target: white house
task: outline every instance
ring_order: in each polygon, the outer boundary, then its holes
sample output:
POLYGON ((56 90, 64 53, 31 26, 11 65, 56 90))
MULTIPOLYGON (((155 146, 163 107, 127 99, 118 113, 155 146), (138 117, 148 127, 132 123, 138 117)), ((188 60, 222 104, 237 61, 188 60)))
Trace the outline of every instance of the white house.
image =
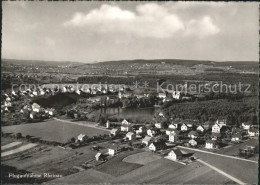
POLYGON ((147 131, 147 135, 153 137, 157 135, 156 131, 151 129, 148 129, 147 131))
POLYGON ((212 133, 220 133, 221 127, 219 124, 215 123, 212 127, 212 133))
POLYGON ((203 133, 205 130, 204 126, 200 125, 199 125, 196 130, 199 132, 203 133))
POLYGON ((132 141, 136 139, 136 135, 132 132, 128 132, 126 135, 126 138, 129 138, 127 139, 132 141))
POLYGON ((132 126, 130 125, 122 125, 121 127, 121 131, 124 132, 128 132, 132 130, 132 126))
POLYGON ((142 143, 146 145, 147 147, 149 145, 152 139, 153 138, 149 136, 145 136, 145 137, 142 141, 142 143))
POLYGON ((156 122, 155 125, 155 127, 160 129, 161 127, 162 129, 162 123, 160 122, 156 122))
POLYGON ((247 121, 249 122, 243 122, 242 124, 242 128, 245 130, 249 130, 251 126, 251 122, 247 121))
POLYGON ((141 134, 146 132, 146 128, 143 126, 141 126, 141 128, 140 126, 138 130, 136 130, 136 134, 141 134))
POLYGON ((259 136, 259 130, 256 128, 250 128, 248 131, 248 135, 252 137, 259 136))
POLYGON ((168 153, 169 158, 173 160, 178 160, 182 159, 183 155, 182 153, 179 149, 176 149, 172 150, 172 151, 168 153))
POLYGON ((160 98, 164 98, 162 99, 166 98, 166 93, 159 93, 158 96, 160 98))
POLYGON ((222 126, 226 126, 227 124, 227 120, 223 118, 224 119, 217 119, 215 123, 221 126, 222 128, 222 126))
POLYGON ((191 139, 191 141, 190 139, 188 143, 192 146, 197 146, 197 141, 193 139, 191 139))
POLYGON ((88 137, 86 135, 82 134, 80 134, 79 136, 78 134, 77 140, 81 142, 82 142, 86 141, 88 137))
POLYGON ((32 110, 35 112, 39 112, 40 110, 40 105, 36 104, 38 103, 33 103, 32 106, 32 110))
POLYGON ((181 131, 186 131, 190 130, 192 126, 188 125, 185 123, 184 122, 181 126, 181 131))
POLYGON ((205 148, 210 149, 215 149, 216 147, 216 142, 212 140, 207 140, 205 146, 205 148))
POLYGON ((130 121, 129 123, 125 118, 121 123, 123 125, 131 125, 130 121))
POLYGON ((168 128, 175 129, 179 128, 178 127, 178 124, 176 123, 173 124, 173 123, 169 125, 168 128))
POLYGON ((179 99, 177 100, 181 99, 181 93, 178 91, 173 91, 172 97, 175 99, 179 99))
POLYGON ((120 150, 119 146, 115 144, 111 145, 108 149, 108 154, 112 156, 116 155, 120 150))
POLYGON ((176 142, 178 140, 178 136, 176 134, 172 134, 172 132, 169 136, 169 141, 172 142, 176 142))
POLYGON ((118 134, 119 130, 117 129, 112 129, 110 132, 110 134, 116 136, 118 134))

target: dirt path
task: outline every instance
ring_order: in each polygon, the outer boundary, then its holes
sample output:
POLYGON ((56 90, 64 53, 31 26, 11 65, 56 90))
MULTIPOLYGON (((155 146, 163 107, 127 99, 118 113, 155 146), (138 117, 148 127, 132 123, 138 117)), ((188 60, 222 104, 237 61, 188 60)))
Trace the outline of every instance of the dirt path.
POLYGON ((59 118, 54 118, 54 120, 56 120, 66 123, 77 125, 88 127, 89 127, 101 130, 109 132, 109 130, 107 129, 102 128, 98 127, 95 126, 90 124, 84 123, 74 122, 66 120, 58 119, 59 118))
POLYGON ((241 185, 247 184, 234 177, 215 167, 205 162, 200 159, 197 159, 197 161, 205 165, 214 170, 230 179, 235 182, 239 184, 243 184, 241 185))
POLYGON ((21 142, 14 142, 7 144, 3 146, 1 146, 1 150, 5 150, 13 147, 19 145, 23 143, 21 142))
POLYGON ((177 147, 190 150, 204 153, 215 155, 229 158, 240 160, 254 163, 258 164, 258 162, 256 161, 245 159, 237 157, 225 155, 224 154, 220 154, 206 151, 198 149, 188 148, 190 147, 177 146, 177 147))

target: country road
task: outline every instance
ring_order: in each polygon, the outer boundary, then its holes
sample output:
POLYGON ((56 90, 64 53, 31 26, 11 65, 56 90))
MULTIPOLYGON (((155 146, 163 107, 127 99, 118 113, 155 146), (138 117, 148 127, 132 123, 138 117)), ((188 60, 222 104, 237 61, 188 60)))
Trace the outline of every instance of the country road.
POLYGON ((88 127, 89 127, 101 130, 109 132, 108 131, 110 130, 103 128, 97 127, 97 126, 85 123, 74 122, 66 120, 63 120, 58 118, 54 118, 52 119, 56 120, 66 123, 77 125, 88 127))
POLYGON ((229 158, 240 160, 254 163, 258 164, 258 162, 256 161, 245 159, 237 157, 225 155, 224 154, 220 154, 212 152, 204 151, 205 150, 195 149, 191 148, 182 146, 177 146, 177 147, 190 150, 204 153, 215 155, 229 158))

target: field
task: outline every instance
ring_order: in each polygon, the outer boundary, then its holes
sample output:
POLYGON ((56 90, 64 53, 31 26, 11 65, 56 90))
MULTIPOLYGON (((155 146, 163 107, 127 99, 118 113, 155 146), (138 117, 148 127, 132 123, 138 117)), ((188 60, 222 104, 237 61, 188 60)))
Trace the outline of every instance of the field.
MULTIPOLYGON (((49 182, 52 183, 86 183, 84 182, 93 183, 107 183, 118 184, 127 183, 131 182, 131 184, 184 184, 206 184, 235 184, 225 177, 211 170, 211 169, 196 162, 192 164, 187 166, 165 159, 160 159, 142 166, 122 175, 115 177, 107 174, 103 172, 102 173, 95 170, 89 170, 80 172, 63 178, 57 179, 49 182)), ((109 169, 113 169, 112 167, 109 169)))
POLYGON ((136 150, 134 151, 133 151, 122 153, 117 156, 114 157, 108 161, 106 163, 102 164, 95 169, 97 170, 106 173, 113 176, 119 176, 128 173, 133 170, 142 166, 143 165, 132 163, 128 163, 123 161, 124 158, 132 154, 140 152, 141 151, 136 150))
POLYGON ((162 158, 161 157, 159 154, 157 154, 150 152, 141 152, 143 153, 139 153, 131 155, 123 159, 124 162, 132 163, 136 163, 139 164, 144 165, 148 163, 162 158))
POLYGON ((13 149, 3 152, 1 152, 1 157, 3 157, 11 155, 25 151, 30 149, 36 146, 37 146, 37 144, 31 143, 29 143, 29 144, 21 146, 17 148, 13 149))
MULTIPOLYGON (((257 184, 258 180, 258 172, 257 174, 258 168, 258 164, 256 163, 244 161, 236 159, 228 158, 214 155, 200 152, 195 152, 194 156, 198 157, 202 160, 214 166, 219 169, 236 178, 242 181, 243 182, 253 184, 257 184), (246 174, 245 172, 246 169, 246 174)), ((182 150, 186 151, 190 151, 187 149, 182 149, 182 150)))
POLYGON ((63 143, 68 141, 69 138, 75 137, 82 133, 83 134, 87 135, 89 137, 101 135, 106 134, 109 132, 107 131, 98 129, 90 127, 73 124, 56 120, 49 120, 51 121, 43 122, 17 125, 9 126, 2 127, 2 131, 5 133, 16 133, 20 132, 24 136, 28 135, 38 137, 44 140, 49 141, 54 141, 63 143))

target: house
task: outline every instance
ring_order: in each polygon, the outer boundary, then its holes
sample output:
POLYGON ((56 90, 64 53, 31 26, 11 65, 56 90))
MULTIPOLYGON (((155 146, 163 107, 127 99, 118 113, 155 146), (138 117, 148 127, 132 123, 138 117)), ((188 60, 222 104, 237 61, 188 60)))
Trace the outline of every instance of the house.
POLYGON ((160 141, 156 142, 152 142, 149 146, 149 149, 152 151, 156 151, 161 150, 166 148, 166 144, 164 142, 160 141))
POLYGON ((169 136, 169 141, 172 142, 176 142, 178 139, 178 135, 171 133, 169 136))
POLYGON ((119 132, 119 130, 117 129, 112 129, 110 132, 110 134, 116 136, 119 132))
POLYGON ((173 149, 172 151, 168 153, 169 158, 173 160, 178 160, 182 159, 183 155, 181 151, 179 150, 181 149, 173 149))
POLYGON ((148 129, 147 131, 147 135, 153 137, 157 135, 158 133, 158 131, 153 129, 148 129))
POLYGON ((129 138, 127 139, 132 141, 136 139, 136 135, 132 132, 128 132, 126 135, 126 138, 129 138))
POLYGON ((249 130, 251 126, 251 122, 247 121, 249 122, 243 122, 242 124, 242 128, 245 130, 249 130))
POLYGON ((138 128, 140 129, 136 130, 136 134, 142 134, 146 132, 146 127, 142 126, 140 127, 138 128))
POLYGON ((145 136, 145 137, 142 141, 142 143, 146 145, 147 147, 149 145, 152 139, 153 138, 149 136, 145 136))
POLYGON ((130 125, 122 125, 121 128, 122 133, 123 132, 127 132, 132 131, 132 126, 130 125))
POLYGON ((79 136, 78 134, 77 140, 81 142, 82 142, 86 141, 88 137, 86 135, 82 134, 80 134, 79 136))
POLYGON ((110 121, 108 119, 106 123, 106 128, 110 128, 110 121))
POLYGON ((158 115, 162 117, 164 117, 163 111, 162 113, 161 111, 158 115))
POLYGON ((103 153, 99 152, 95 155, 96 162, 97 161, 105 161, 105 157, 103 153))
POLYGON ((203 125, 199 125, 196 130, 201 133, 202 133, 206 130, 205 129, 203 125))
POLYGON ((166 98, 166 93, 160 93, 159 92, 158 97, 163 99, 166 98))
POLYGON ((173 91, 172 97, 173 99, 177 99, 177 100, 181 99, 181 92, 179 91, 173 91))
POLYGON ((259 132, 258 128, 250 128, 248 131, 248 135, 252 137, 259 136, 259 132))
POLYGON ((189 146, 197 146, 197 144, 198 144, 196 140, 192 139, 191 140, 190 139, 188 143, 191 145, 189 146))
POLYGON ((55 109, 51 108, 48 112, 49 115, 51 116, 55 115, 54 114, 55 109))
POLYGON ((125 118, 121 123, 123 125, 131 125, 130 121, 129 123, 125 118))
POLYGON ((39 112, 40 110, 40 105, 36 104, 38 103, 33 103, 32 106, 32 110, 35 112, 39 112))
POLYGON ((215 123, 219 125, 220 125, 220 127, 228 125, 227 124, 227 120, 224 118, 220 119, 217 119, 215 123))
POLYGON ((112 156, 116 155, 119 151, 120 153, 120 147, 118 145, 114 144, 110 146, 109 146, 108 150, 108 154, 112 156))
POLYGON ((234 133, 236 134, 232 135, 231 141, 238 141, 242 140, 242 135, 239 133, 234 133))
POLYGON ((160 129, 161 127, 162 129, 162 123, 160 122, 156 122, 155 125, 155 127, 160 129))
POLYGON ((195 131, 191 131, 188 133, 188 137, 191 138, 198 138, 199 134, 195 131))
POLYGON ((220 124, 215 123, 212 127, 212 133, 220 133, 221 127, 223 126, 218 125, 220 124))
POLYGON ((171 133, 175 133, 176 130, 177 132, 177 130, 172 128, 168 128, 166 131, 166 135, 170 135, 171 133))
POLYGON ((185 123, 183 123, 181 127, 181 131, 187 131, 191 129, 193 127, 189 125, 188 125, 185 123))
POLYGON ((210 149, 215 149, 216 147, 216 142, 212 140, 207 140, 205 144, 205 148, 210 149))
POLYGON ((178 128, 178 124, 176 123, 172 123, 167 127, 173 129, 177 129, 178 128))

